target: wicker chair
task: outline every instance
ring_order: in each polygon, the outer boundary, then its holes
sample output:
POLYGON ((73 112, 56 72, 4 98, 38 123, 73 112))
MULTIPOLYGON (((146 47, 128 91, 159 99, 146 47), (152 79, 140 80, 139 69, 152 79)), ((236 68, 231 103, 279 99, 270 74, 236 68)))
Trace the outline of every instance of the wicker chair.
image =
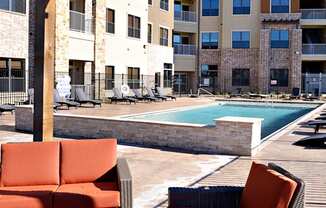
MULTIPOLYGON (((218 186, 216 187, 211 187, 189 188, 169 188, 169 208, 205 208, 209 207, 220 208, 240 208, 240 203, 241 195, 244 187, 228 186, 218 186)), ((269 163, 268 167, 297 182, 297 187, 293 196, 290 203, 289 208, 304 208, 304 201, 305 183, 300 179, 296 177, 287 171, 273 163, 269 163)))

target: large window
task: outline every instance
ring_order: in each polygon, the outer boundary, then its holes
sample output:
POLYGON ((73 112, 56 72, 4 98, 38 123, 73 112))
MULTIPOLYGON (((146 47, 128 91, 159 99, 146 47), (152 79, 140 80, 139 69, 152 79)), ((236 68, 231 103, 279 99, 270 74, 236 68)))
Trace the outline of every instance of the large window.
POLYGON ((271 33, 271 48, 289 48, 289 34, 288 30, 272 30, 271 33))
POLYGON ((0 0, 0 9, 16 12, 23 13, 25 14, 26 12, 26 0, 0 0))
POLYGON ((245 69, 235 68, 236 69, 232 69, 232 86, 249 86, 250 80, 250 71, 249 69, 245 69))
POLYGON ((202 16, 218 16, 219 14, 219 0, 202 0, 202 16))
POLYGON ((172 66, 174 66, 170 63, 164 63, 164 70, 163 79, 164 83, 163 81, 163 86, 164 88, 168 88, 172 87, 172 66))
POLYGON ((128 86, 132 89, 139 89, 140 87, 140 68, 134 67, 128 67, 128 86))
POLYGON ((284 87, 288 87, 288 69, 271 69, 270 72, 270 82, 271 86, 284 87))
POLYGON ((217 83, 217 65, 213 65, 203 64, 201 65, 200 82, 200 83, 202 87, 206 87, 215 88, 217 83))
POLYGON ((111 9, 107 9, 107 26, 106 31, 109 33, 115 33, 115 11, 111 9))
POLYGON ((112 90, 114 87, 114 77, 115 73, 114 70, 114 66, 106 66, 105 69, 105 89, 108 90, 112 90))
POLYGON ((217 32, 203 32, 202 35, 202 42, 201 40, 202 45, 202 49, 217 49, 218 47, 219 33, 217 32))
POLYGON ((148 33, 147 40, 148 38, 148 43, 152 43, 152 25, 150 24, 148 24, 148 33))
POLYGON ((272 0, 271 3, 271 12, 274 13, 289 13, 289 0, 272 0))
POLYGON ((232 32, 232 48, 250 48, 250 32, 246 31, 234 31, 236 32, 232 32))
POLYGON ((141 22, 140 17, 135 16, 131 15, 128 15, 128 35, 129 37, 140 38, 141 28, 140 29, 141 22))
POLYGON ((167 11, 169 10, 169 0, 160 0, 160 8, 167 11))
POLYGON ((160 45, 167 46, 168 46, 168 29, 164 28, 161 27, 160 30, 160 45))
POLYGON ((233 14, 239 15, 243 15, 250 14, 250 0, 233 0, 233 14))
POLYGON ((21 59, 0 58, 0 92, 24 92, 25 90, 25 60, 21 59))

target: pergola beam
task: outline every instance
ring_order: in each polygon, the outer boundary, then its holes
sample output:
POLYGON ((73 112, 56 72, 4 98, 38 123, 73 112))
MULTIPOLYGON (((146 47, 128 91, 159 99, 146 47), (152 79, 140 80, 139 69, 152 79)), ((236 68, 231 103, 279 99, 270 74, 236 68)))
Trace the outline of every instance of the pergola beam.
POLYGON ((54 55, 55 33, 55 0, 35 0, 36 8, 35 21, 35 42, 34 48, 35 52, 34 87, 34 107, 33 130, 33 141, 49 141, 53 139, 53 99, 54 77, 54 55))

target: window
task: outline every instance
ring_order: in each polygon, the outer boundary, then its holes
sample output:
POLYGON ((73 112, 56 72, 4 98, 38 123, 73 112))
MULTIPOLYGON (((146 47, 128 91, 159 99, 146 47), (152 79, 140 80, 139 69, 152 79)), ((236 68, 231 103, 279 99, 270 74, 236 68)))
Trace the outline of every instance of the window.
POLYGON ((271 69, 270 72, 270 81, 271 86, 286 87, 288 87, 288 69, 271 69))
POLYGON ((148 0, 148 4, 151 5, 152 5, 152 0, 148 0))
POLYGON ((134 67, 128 67, 128 86, 132 89, 139 89, 140 87, 140 68, 134 67))
POLYGON ((250 0, 233 0, 233 14, 241 14, 239 15, 246 14, 250 14, 250 0))
POLYGON ((16 12, 23 13, 25 14, 26 12, 26 0, 1 0, 0 3, 0 9, 16 12))
POLYGON ((161 87, 161 73, 160 72, 156 72, 155 75, 155 87, 161 87))
POLYGON ((164 83, 163 81, 163 86, 164 88, 168 88, 172 87, 172 71, 173 65, 170 63, 164 63, 164 70, 163 79, 164 83))
POLYGON ((232 86, 249 86, 250 80, 250 70, 248 69, 232 69, 232 86))
POLYGON ((106 32, 111 33, 115 33, 115 11, 111 9, 107 9, 107 25, 106 32))
POLYGON ((201 86, 206 87, 216 87, 217 75, 217 65, 213 65, 203 64, 201 65, 201 69, 200 78, 201 76, 200 82, 201 86))
POLYGON ((182 44, 182 38, 180 34, 174 34, 173 37, 173 44, 176 45, 182 44))
POLYGON ((289 34, 288 30, 272 30, 271 33, 271 48, 289 48, 289 34))
POLYGON ((272 0, 271 5, 271 12, 274 13, 289 13, 289 0, 272 0))
POLYGON ((135 16, 131 15, 128 15, 128 35, 129 37, 140 38, 140 17, 135 16))
POLYGON ((0 92, 24 92, 25 90, 25 60, 21 59, 0 58, 0 92))
POLYGON ((250 48, 250 32, 242 32, 238 31, 236 32, 232 32, 232 48, 250 48))
POLYGON ((202 34, 202 49, 217 49, 218 47, 219 33, 217 32, 205 32, 203 33, 202 34))
POLYGON ((160 0, 160 8, 167 11, 169 10, 169 0, 160 0))
POLYGON ((218 16, 219 14, 219 0, 202 0, 202 16, 218 16))
POLYGON ((150 24, 148 24, 148 34, 147 39, 148 37, 148 43, 152 43, 152 25, 150 24))
POLYGON ((106 66, 105 69, 105 89, 108 90, 112 90, 114 87, 114 74, 115 76, 114 70, 114 66, 106 66))
POLYGON ((168 29, 164 28, 161 27, 160 30, 160 45, 167 46, 168 46, 168 29))

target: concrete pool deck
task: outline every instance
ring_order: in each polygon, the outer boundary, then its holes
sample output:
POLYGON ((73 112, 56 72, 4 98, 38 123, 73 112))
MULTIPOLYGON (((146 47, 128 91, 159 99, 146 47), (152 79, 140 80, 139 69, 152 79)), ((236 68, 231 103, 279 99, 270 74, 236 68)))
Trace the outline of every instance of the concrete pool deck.
MULTIPOLYGON (((243 185, 247 177, 251 161, 256 160, 265 163, 270 162, 274 162, 283 166, 287 169, 305 180, 307 185, 306 200, 306 207, 311 208, 326 207, 326 149, 307 149, 292 145, 293 142, 312 134, 312 129, 296 125, 292 125, 285 129, 286 133, 278 137, 271 138, 261 151, 252 158, 248 157, 240 157, 229 163, 224 168, 223 164, 233 159, 233 157, 214 155, 203 155, 172 152, 163 150, 138 147, 134 147, 119 145, 119 154, 127 158, 130 164, 132 173, 134 177, 134 197, 135 207, 166 207, 166 195, 168 186, 188 186, 192 185, 196 186, 209 185, 243 185)), ((214 102, 212 99, 194 99, 182 98, 175 102, 129 105, 105 105, 100 109, 82 108, 70 111, 76 113, 80 112, 99 115, 108 114, 114 116, 168 109, 178 107, 197 105, 201 105, 214 102)), ((14 129, 14 116, 6 114, 0 117, 0 135, 1 143, 5 142, 31 140, 32 136, 29 134, 17 133, 14 129)), ((60 113, 71 113, 61 109, 60 113)), ((319 133, 326 133, 326 129, 322 129, 319 133)))

